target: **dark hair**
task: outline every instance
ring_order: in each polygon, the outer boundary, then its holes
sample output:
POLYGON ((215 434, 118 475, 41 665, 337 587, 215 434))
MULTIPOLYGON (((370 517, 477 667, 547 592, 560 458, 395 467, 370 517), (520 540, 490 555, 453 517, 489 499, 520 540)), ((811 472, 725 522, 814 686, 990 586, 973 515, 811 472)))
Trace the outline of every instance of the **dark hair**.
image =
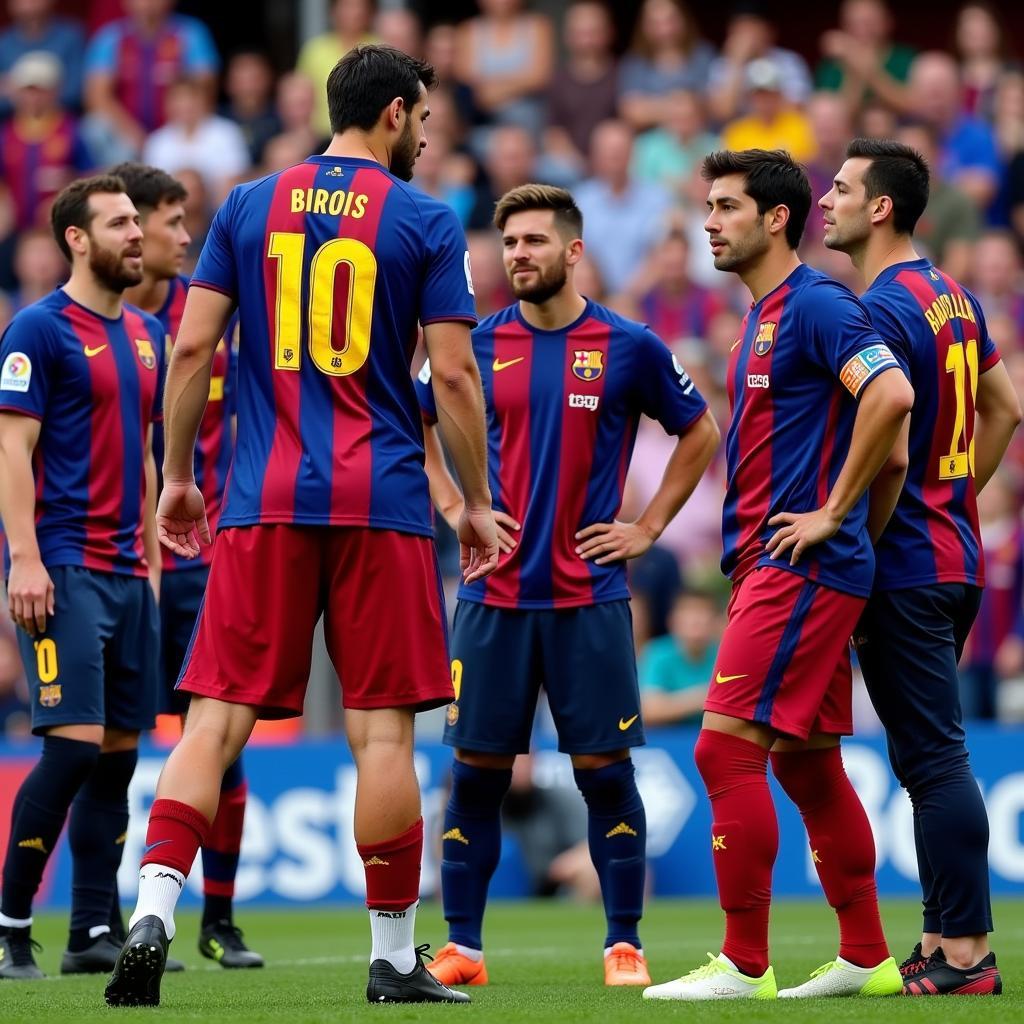
POLYGON ((161 169, 137 162, 125 162, 110 168, 109 173, 118 177, 124 182, 125 190, 140 213, 144 215, 166 202, 184 202, 189 194, 182 183, 161 169))
POLYGON ((126 193, 126 186, 122 179, 112 174, 105 174, 80 179, 67 186, 56 196, 51 209, 51 224, 54 237, 66 259, 71 263, 72 255, 65 237, 66 228, 73 226, 88 231, 92 220, 95 215, 89 204, 89 198, 96 194, 115 194, 126 193))
POLYGON ((799 245, 812 202, 811 186, 805 169, 784 150, 749 149, 740 151, 722 150, 711 153, 705 159, 702 166, 702 177, 709 182, 728 175, 741 175, 745 179, 744 190, 755 201, 759 215, 764 215, 768 210, 784 204, 790 212, 785 231, 786 242, 794 251, 799 245))
POLYGON ((583 227, 582 214, 569 190, 554 186, 530 183, 511 189, 500 198, 496 205, 493 221, 498 230, 503 230, 508 219, 514 213, 535 210, 550 210, 554 212, 554 221, 563 237, 567 235, 573 239, 582 237, 583 227))
POLYGON ((863 177, 865 196, 870 199, 888 195, 893 203, 893 228, 897 234, 911 234, 928 203, 930 176, 929 167, 923 156, 911 147, 890 139, 876 139, 858 138, 849 143, 846 154, 848 159, 859 158, 872 161, 863 177))
POLYGON ((430 91, 439 83, 432 65, 390 46, 364 43, 353 48, 335 65, 328 78, 326 87, 331 128, 335 135, 353 127, 369 132, 376 124, 382 111, 397 97, 401 97, 409 111, 420 99, 420 84, 430 91))

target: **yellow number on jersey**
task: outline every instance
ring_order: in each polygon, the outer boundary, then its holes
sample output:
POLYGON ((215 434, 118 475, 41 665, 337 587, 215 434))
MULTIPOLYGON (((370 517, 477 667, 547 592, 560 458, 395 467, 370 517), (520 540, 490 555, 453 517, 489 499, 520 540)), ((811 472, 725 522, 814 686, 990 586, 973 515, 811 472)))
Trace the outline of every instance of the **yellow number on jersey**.
POLYGON ((461 691, 463 671, 463 664, 461 660, 456 659, 451 662, 451 679, 455 695, 455 701, 459 700, 461 691))
POLYGON ((41 682, 45 684, 52 683, 57 677, 59 673, 57 655, 57 650, 55 642, 52 638, 45 638, 34 643, 34 647, 37 655, 37 673, 41 682))
POLYGON ((953 432, 948 453, 939 457, 939 478, 945 481, 974 475, 974 448, 973 429, 969 442, 965 443, 967 436, 967 387, 970 387, 972 410, 977 391, 978 371, 978 344, 976 339, 967 339, 965 343, 953 343, 947 349, 946 372, 952 374, 956 401, 953 432))

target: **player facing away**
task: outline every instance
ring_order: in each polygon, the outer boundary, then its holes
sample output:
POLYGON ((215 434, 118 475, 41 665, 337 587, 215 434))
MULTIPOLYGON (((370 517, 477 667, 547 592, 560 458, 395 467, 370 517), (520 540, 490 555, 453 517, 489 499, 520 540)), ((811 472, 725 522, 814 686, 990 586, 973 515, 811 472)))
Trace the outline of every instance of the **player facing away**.
MULTIPOLYGON (((127 293, 128 301, 157 317, 164 330, 168 357, 181 320, 188 284, 181 271, 190 237, 184 225, 186 190, 179 181, 158 168, 132 162, 111 168, 122 180, 140 215, 143 229, 143 281, 127 293)), ((248 948, 233 918, 233 897, 244 823, 247 788, 241 757, 224 774, 217 812, 202 851, 204 901, 198 947, 202 955, 228 968, 262 967, 263 957, 248 948)), ((196 560, 185 559, 162 546, 160 601, 162 689, 157 713, 185 716, 189 696, 174 689, 201 608, 214 546, 203 546, 196 560)), ((195 480, 204 497, 210 533, 215 535, 232 455, 236 350, 233 344, 234 319, 215 350, 207 404, 200 425, 194 457, 195 480)), ((154 452, 159 470, 164 451, 162 424, 154 428, 154 452)))
POLYGON ((162 331, 155 319, 123 303, 123 293, 142 277, 142 234, 137 213, 120 178, 103 176, 79 180, 58 195, 52 208, 53 235, 72 268, 67 284, 16 314, 0 345, 0 511, 8 539, 6 566, 9 603, 30 688, 33 732, 43 737, 42 754, 15 796, 0 901, 0 978, 42 978, 31 952, 32 901, 66 818, 73 865, 71 928, 61 973, 106 972, 117 954, 109 923, 128 820, 127 790, 137 763, 138 731, 153 727, 157 680, 158 619, 150 571, 160 561, 154 519, 156 476, 151 447, 152 426, 159 418, 162 331))
POLYGON ((406 185, 423 145, 428 89, 437 82, 432 67, 387 46, 358 46, 337 63, 326 84, 334 134, 325 154, 233 190, 213 223, 191 283, 168 374, 163 488, 157 516, 161 542, 186 558, 210 541, 204 498, 194 479, 194 445, 209 392, 213 357, 235 305, 240 315, 236 449, 202 612, 177 685, 192 696, 183 737, 164 766, 153 805, 130 932, 105 993, 110 1005, 156 1004, 180 889, 216 814, 222 775, 238 756, 258 718, 300 715, 309 674, 314 625, 323 614, 327 646, 341 681, 347 736, 358 769, 354 836, 365 867, 372 945, 367 998, 372 1002, 467 1001, 428 975, 413 941, 423 837, 419 789, 412 765, 414 712, 449 703, 453 695, 446 655, 444 609, 433 543, 419 410, 409 368, 419 322, 438 371, 438 403, 456 466, 469 497, 459 530, 465 576, 470 582, 493 571, 498 551, 486 474, 486 440, 480 380, 469 339, 475 315, 464 235, 452 210, 406 185))
MULTIPOLYGON (((452 677, 458 699, 449 707, 444 741, 455 748, 451 793, 443 825, 442 894, 450 938, 428 969, 446 984, 484 984, 489 980, 483 956, 482 925, 489 882, 500 856, 500 810, 517 753, 528 753, 539 688, 543 687, 559 734, 559 749, 571 755, 575 779, 589 810, 589 849, 600 880, 607 922, 603 968, 608 985, 645 985, 650 981, 638 931, 644 895, 646 822, 629 749, 643 742, 625 562, 648 550, 693 491, 715 451, 719 430, 694 384, 664 343, 647 328, 584 298, 574 286, 574 270, 583 253, 582 215, 567 190, 528 184, 506 193, 497 204, 493 222, 501 233, 506 273, 517 302, 483 321, 472 335, 487 407, 491 486, 506 555, 493 577, 461 585, 452 638, 452 677), (640 415, 655 417, 678 441, 655 497, 635 522, 616 521, 640 415)), ((436 438, 428 437, 428 470, 439 507, 461 506, 454 483, 446 474, 436 438)), ((426 417, 434 420, 437 367, 431 362, 416 382, 426 417)))
POLYGON ((706 224, 716 269, 737 273, 750 290, 753 300, 730 356, 726 380, 733 414, 727 440, 728 487, 723 514, 723 570, 733 581, 733 594, 694 756, 712 805, 712 855, 726 926, 721 954, 680 979, 645 990, 644 997, 661 999, 774 998, 778 990, 767 952, 772 868, 778 852, 778 825, 766 777, 769 757, 778 782, 801 811, 817 873, 840 926, 840 954, 804 985, 778 995, 886 995, 900 992, 902 978, 885 942, 877 905, 874 843, 868 819, 842 765, 840 737, 851 732, 852 683, 848 644, 869 593, 875 563, 867 529, 867 488, 891 451, 913 400, 911 386, 851 291, 799 262, 796 252, 812 200, 805 171, 784 151, 719 151, 706 157, 702 172, 710 187, 706 224))
POLYGON ((962 719, 957 663, 979 607, 985 577, 976 497, 994 473, 1021 418, 1020 404, 974 295, 914 251, 913 230, 928 201, 929 169, 917 151, 893 141, 854 139, 830 190, 819 202, 825 217, 825 245, 848 254, 868 286, 863 298, 875 327, 907 368, 916 393, 908 437, 909 466, 902 492, 893 474, 881 474, 871 490, 872 530, 876 552, 874 589, 857 633, 859 656, 870 695, 886 731, 892 768, 911 799, 924 912, 922 940, 902 966, 906 994, 1000 994, 1002 982, 987 940, 992 927, 987 854, 989 830, 985 805, 971 770, 962 719))

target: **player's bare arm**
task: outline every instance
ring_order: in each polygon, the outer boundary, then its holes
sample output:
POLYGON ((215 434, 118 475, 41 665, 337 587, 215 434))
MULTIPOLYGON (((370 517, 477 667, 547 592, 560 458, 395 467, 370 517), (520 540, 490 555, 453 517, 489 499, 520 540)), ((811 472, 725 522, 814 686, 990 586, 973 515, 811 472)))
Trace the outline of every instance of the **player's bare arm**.
POLYGON ((199 552, 193 530, 206 545, 212 542, 205 510, 205 502, 194 480, 193 455, 200 423, 209 395, 211 369, 216 348, 223 335, 235 301, 224 294, 202 287, 190 288, 168 370, 164 402, 165 437, 164 482, 157 510, 157 526, 160 542, 177 554, 187 558, 195 558, 199 552))
POLYGON ((54 585, 42 561, 35 531, 35 485, 32 469, 32 455, 40 437, 41 422, 33 417, 9 413, 0 413, 0 518, 3 522, 10 550, 11 566, 7 587, 10 614, 13 622, 33 637, 45 631, 47 616, 54 613, 54 585))
POLYGON ((788 554, 790 564, 795 565, 807 548, 830 538, 837 532, 846 516, 867 489, 889 456, 913 404, 913 390, 903 372, 894 366, 880 372, 860 399, 848 456, 825 504, 815 511, 799 514, 782 512, 772 517, 767 525, 780 527, 765 545, 774 560, 788 554))
POLYGON ((647 507, 634 522, 596 523, 578 532, 575 537, 580 542, 575 551, 582 558, 599 564, 635 558, 646 552, 657 540, 688 499, 708 466, 720 441, 720 431, 710 411, 706 411, 679 439, 667 465, 660 484, 647 507))
POLYGON ((909 465, 909 435, 910 419, 908 418, 901 429, 891 453, 870 487, 869 496, 868 530, 872 543, 876 543, 884 531, 895 509, 904 485, 909 465))
POLYGON ((976 421, 974 437, 976 490, 980 493, 996 470, 1022 417, 1021 406, 1004 364, 1000 361, 979 377, 975 405, 976 421))

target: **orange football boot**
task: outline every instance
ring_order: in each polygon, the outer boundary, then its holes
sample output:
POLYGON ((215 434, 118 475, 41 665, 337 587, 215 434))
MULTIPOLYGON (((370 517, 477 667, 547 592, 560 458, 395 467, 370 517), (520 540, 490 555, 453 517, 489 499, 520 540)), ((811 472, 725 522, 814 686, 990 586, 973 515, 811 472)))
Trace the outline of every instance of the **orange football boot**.
POLYGON ((646 959, 634 946, 626 942, 618 942, 612 946, 611 950, 604 958, 605 986, 647 986, 651 984, 646 959))
POLYGON ((446 986, 459 985, 484 985, 488 983, 488 976, 484 960, 475 961, 459 952, 455 944, 450 942, 439 949, 433 961, 427 965, 427 970, 439 981, 446 986))

